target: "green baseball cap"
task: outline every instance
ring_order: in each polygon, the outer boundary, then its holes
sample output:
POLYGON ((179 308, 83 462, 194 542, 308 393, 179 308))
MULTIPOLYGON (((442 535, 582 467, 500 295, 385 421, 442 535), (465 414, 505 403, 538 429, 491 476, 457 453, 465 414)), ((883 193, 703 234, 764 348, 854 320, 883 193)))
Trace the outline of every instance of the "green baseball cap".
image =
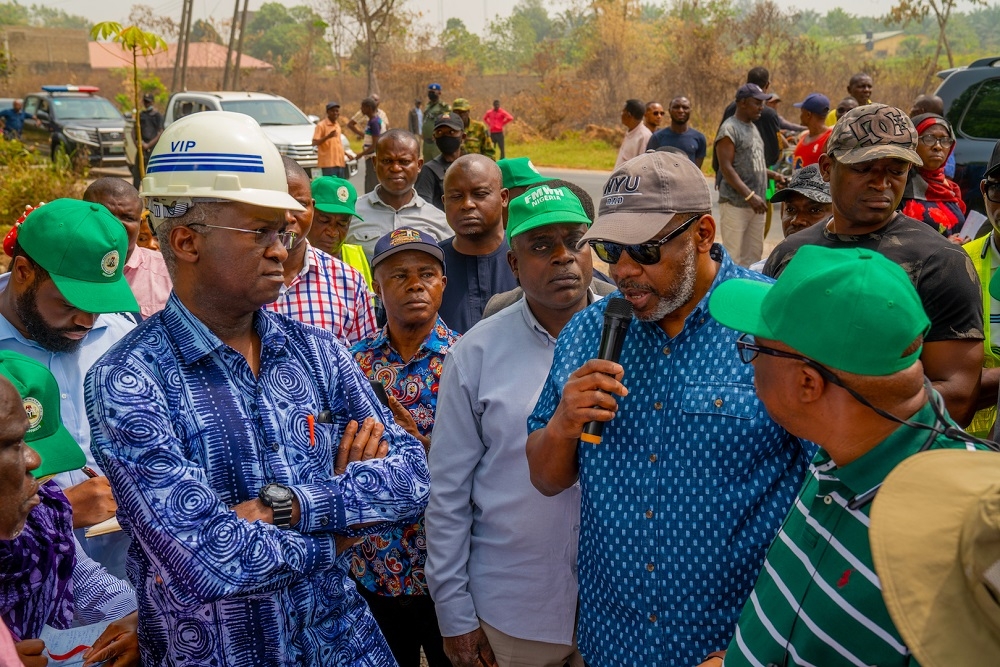
POLYGON ((759 337, 782 342, 807 357, 831 368, 859 375, 884 376, 906 369, 918 359, 922 346, 913 347, 914 342, 928 331, 930 324, 917 293, 906 273, 901 267, 877 252, 865 249, 834 249, 808 245, 799 249, 775 283, 741 279, 728 280, 716 287, 709 301, 710 314, 724 326, 759 337))
POLYGON ((12 383, 19 393, 29 420, 29 428, 23 439, 39 454, 42 463, 32 474, 39 479, 60 473, 81 468, 87 463, 84 452, 60 421, 60 390, 54 377, 44 365, 19 353, 8 351, 0 351, 0 373, 12 383))
POLYGON ((123 275, 123 267, 127 253, 128 241, 125 227, 104 205, 71 199, 57 199, 38 208, 28 215, 17 231, 17 243, 37 264, 47 271, 63 297, 76 308, 91 313, 135 312, 140 309, 131 290, 123 275))
POLYGON ((466 98, 456 98, 452 104, 452 111, 471 111, 471 105, 466 98))
POLYGON ((363 218, 356 213, 357 192, 353 185, 347 180, 330 176, 323 176, 311 182, 311 191, 315 204, 315 209, 325 213, 336 214, 347 214, 352 215, 363 221, 363 218))
POLYGON ((501 169, 502 177, 502 186, 507 189, 543 183, 554 179, 541 175, 527 157, 519 157, 499 160, 496 165, 501 169))
POLYGON ((584 224, 590 227, 591 221, 586 214, 578 197, 566 187, 552 188, 542 185, 531 189, 510 201, 508 211, 507 240, 509 244, 513 237, 539 227, 554 224, 584 224))

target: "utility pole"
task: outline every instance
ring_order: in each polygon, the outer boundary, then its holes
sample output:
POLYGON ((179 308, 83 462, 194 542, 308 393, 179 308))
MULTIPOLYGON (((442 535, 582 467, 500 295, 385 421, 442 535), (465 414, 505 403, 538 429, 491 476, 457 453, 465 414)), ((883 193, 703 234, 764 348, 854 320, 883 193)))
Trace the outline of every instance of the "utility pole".
POLYGON ((240 66, 247 18, 248 8, 248 0, 244 0, 240 25, 240 32, 237 44, 236 57, 233 76, 233 89, 238 90, 240 86, 240 66))
POLYGON ((185 0, 187 10, 186 23, 182 25, 183 45, 183 49, 180 82, 180 90, 186 90, 186 76, 188 64, 188 60, 190 37, 192 21, 193 5, 193 0, 185 0))
POLYGON ((187 0, 184 0, 182 7, 182 13, 180 21, 180 32, 176 46, 174 57, 175 57, 171 85, 171 92, 175 92, 178 90, 179 76, 185 36, 184 27, 188 19, 189 4, 187 0))
POLYGON ((235 38, 236 28, 239 17, 239 4, 240 0, 235 0, 234 7, 234 11, 228 45, 224 71, 224 77, 222 90, 229 90, 230 74, 230 67, 235 44, 235 38))

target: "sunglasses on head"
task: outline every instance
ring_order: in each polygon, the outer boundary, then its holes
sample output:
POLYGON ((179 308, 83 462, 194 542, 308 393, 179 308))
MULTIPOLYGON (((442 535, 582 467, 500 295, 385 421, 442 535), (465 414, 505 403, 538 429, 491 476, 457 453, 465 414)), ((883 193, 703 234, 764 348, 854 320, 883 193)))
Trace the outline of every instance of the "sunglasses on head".
POLYGON ((590 241, 590 245, 601 260, 609 264, 614 264, 619 261, 623 252, 627 252, 632 259, 642 265, 651 265, 656 264, 660 261, 661 253, 661 247, 688 230, 695 221, 701 218, 703 214, 697 214, 687 220, 678 227, 659 240, 645 243, 628 245, 600 240, 590 241))

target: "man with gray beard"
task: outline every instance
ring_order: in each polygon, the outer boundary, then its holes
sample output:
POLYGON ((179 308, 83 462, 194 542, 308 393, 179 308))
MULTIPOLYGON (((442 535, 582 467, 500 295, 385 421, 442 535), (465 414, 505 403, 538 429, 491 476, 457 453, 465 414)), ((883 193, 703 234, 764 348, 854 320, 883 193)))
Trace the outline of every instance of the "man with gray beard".
POLYGON ((736 265, 716 239, 708 183, 696 165, 680 152, 651 152, 635 158, 615 171, 604 189, 597 221, 583 238, 607 264, 619 292, 582 310, 561 330, 546 384, 528 421, 527 455, 532 483, 542 493, 553 497, 579 483, 582 495, 578 564, 579 592, 578 647, 586 662, 594 667, 617 664, 695 665, 731 638, 735 623, 756 579, 768 547, 800 487, 815 448, 802 444, 771 419, 755 395, 752 369, 741 362, 734 345, 739 334, 711 318, 707 301, 720 282, 737 278, 766 281, 763 276, 736 265), (618 363, 593 358, 598 351, 605 309, 612 297, 625 297, 635 309, 618 363), (600 445, 580 441, 585 423, 606 421, 600 445))

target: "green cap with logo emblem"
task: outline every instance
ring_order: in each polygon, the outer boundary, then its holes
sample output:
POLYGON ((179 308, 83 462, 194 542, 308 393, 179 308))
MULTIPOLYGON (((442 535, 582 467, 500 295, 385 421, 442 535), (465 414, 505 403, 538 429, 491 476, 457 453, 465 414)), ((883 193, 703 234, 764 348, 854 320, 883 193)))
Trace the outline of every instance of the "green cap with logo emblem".
POLYGON ((357 192, 353 185, 347 180, 330 176, 323 176, 313 181, 311 185, 311 191, 315 204, 315 209, 328 214, 347 214, 352 215, 363 221, 363 218, 356 213, 357 192))
POLYGON ((710 314, 724 326, 762 338, 782 342, 805 356, 830 368, 865 376, 885 376, 909 368, 920 356, 923 337, 931 326, 918 295, 903 268, 875 251, 857 248, 837 250, 808 244, 799 249, 775 283, 744 279, 726 280, 715 288, 709 302, 710 314))
POLYGON ((517 158, 508 158, 497 161, 497 166, 501 169, 503 187, 508 189, 532 185, 549 181, 554 179, 541 175, 527 156, 517 158))
POLYGON ((507 233, 508 244, 515 236, 540 227, 555 224, 583 224, 589 227, 592 221, 586 214, 578 197, 566 187, 550 188, 544 185, 540 185, 511 200, 509 205, 507 233))
POLYGON ((71 199, 57 199, 33 210, 17 230, 17 243, 26 254, 47 272, 63 297, 75 308, 91 313, 138 312, 139 307, 123 274, 128 244, 127 234, 121 222, 103 205, 71 199))
POLYGON ((84 452, 60 421, 60 390, 54 377, 44 365, 19 353, 8 351, 0 351, 0 374, 9 379, 20 394, 29 422, 29 428, 23 439, 39 454, 42 463, 32 474, 39 479, 83 467, 87 463, 84 452))

